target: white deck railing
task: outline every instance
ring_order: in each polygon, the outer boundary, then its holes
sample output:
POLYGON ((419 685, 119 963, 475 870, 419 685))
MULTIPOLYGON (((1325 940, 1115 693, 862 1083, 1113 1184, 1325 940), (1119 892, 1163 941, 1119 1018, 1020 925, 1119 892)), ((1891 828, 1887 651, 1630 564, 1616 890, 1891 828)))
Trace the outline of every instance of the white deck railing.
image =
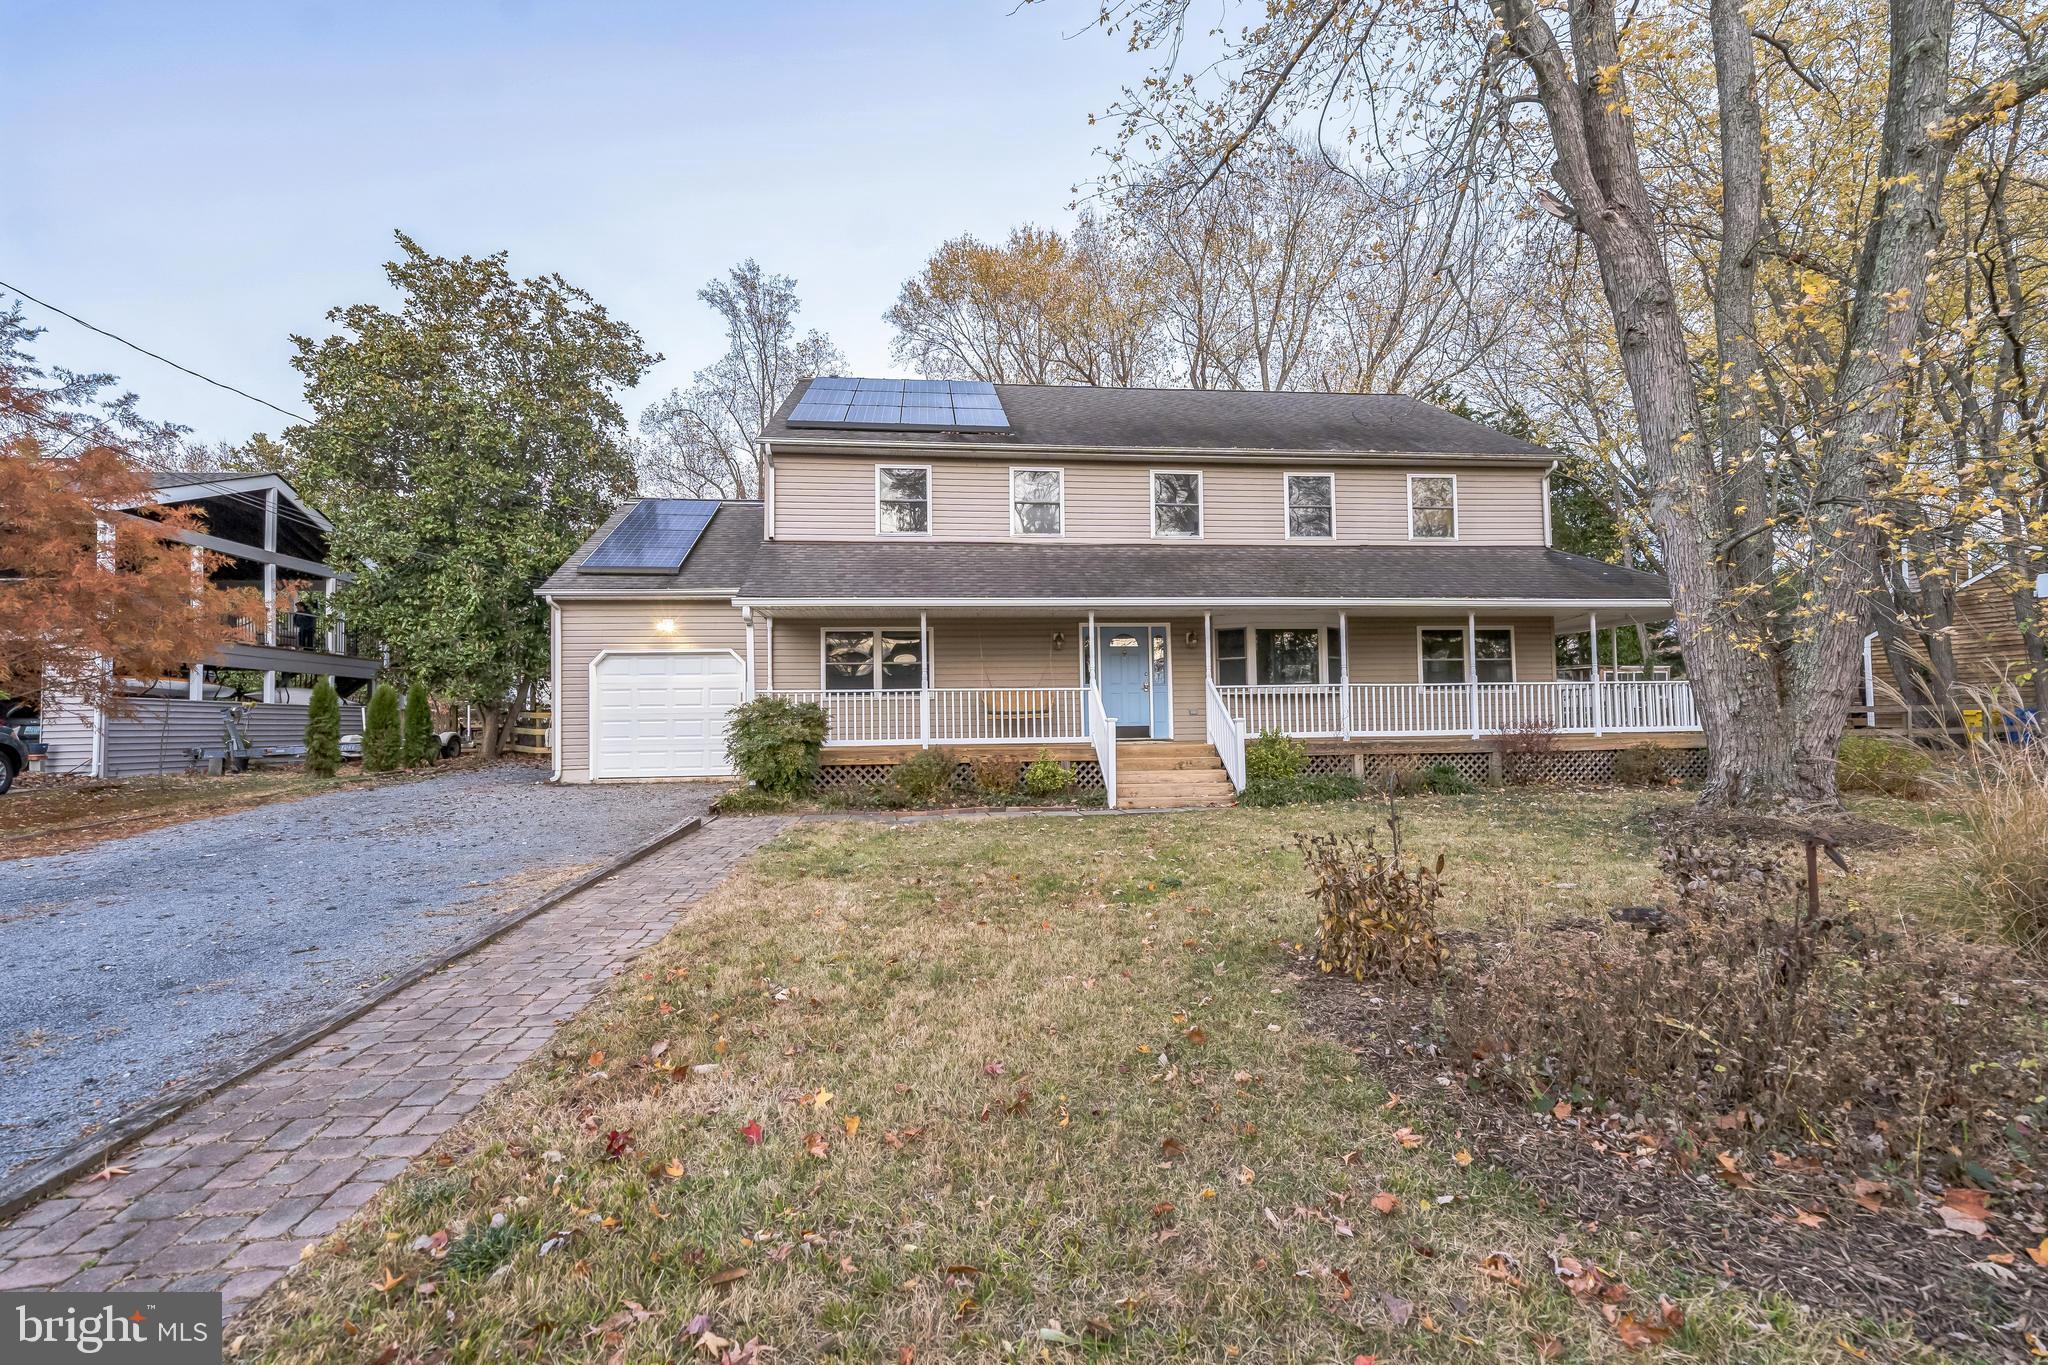
POLYGON ((1216 684, 1211 680, 1204 680, 1207 712, 1207 733, 1220 758, 1235 789, 1242 791, 1246 785, 1245 764, 1245 728, 1231 712, 1216 684))
POLYGON ((1224 713, 1251 735, 1272 729, 1296 737, 1415 737, 1494 734, 1521 725, 1547 725, 1566 733, 1688 731, 1700 728, 1690 685, 1686 680, 1639 680, 1635 681, 1444 684, 1355 683, 1345 684, 1216 687, 1217 698, 1224 713))
POLYGON ((1107 715, 1099 688, 1084 689, 1088 728, 1104 784, 1107 807, 1113 809, 1116 805, 1117 770, 1116 759, 1116 728, 1107 715))
POLYGON ((1076 743, 1088 740, 1086 688, 960 688, 867 692, 776 689, 774 694, 794 701, 816 703, 825 710, 828 724, 827 746, 942 743, 1076 743))

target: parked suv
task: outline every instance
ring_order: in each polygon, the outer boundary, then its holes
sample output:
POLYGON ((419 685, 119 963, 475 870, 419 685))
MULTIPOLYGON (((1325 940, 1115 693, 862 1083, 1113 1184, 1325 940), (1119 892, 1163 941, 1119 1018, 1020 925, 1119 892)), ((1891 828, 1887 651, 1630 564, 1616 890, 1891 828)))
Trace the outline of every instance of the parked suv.
POLYGON ((10 790, 17 775, 24 770, 27 764, 27 747, 11 727, 0 723, 0 796, 10 790))

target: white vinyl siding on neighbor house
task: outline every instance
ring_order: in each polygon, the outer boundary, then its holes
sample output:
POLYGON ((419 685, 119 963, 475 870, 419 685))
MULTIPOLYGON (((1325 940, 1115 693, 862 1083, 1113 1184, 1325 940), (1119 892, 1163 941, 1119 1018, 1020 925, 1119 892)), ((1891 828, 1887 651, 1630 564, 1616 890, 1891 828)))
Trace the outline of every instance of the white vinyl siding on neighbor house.
POLYGON ((559 696, 553 699, 555 742, 563 782, 591 781, 591 701, 589 687, 592 663, 600 653, 633 654, 720 651, 745 659, 746 633, 739 610, 729 602, 649 598, 631 601, 559 600, 559 696), (659 629, 665 621, 672 629, 659 629))
MULTIPOLYGON (((1202 474, 1202 526, 1199 544, 1286 544, 1288 523, 1285 473, 1318 473, 1269 464, 1190 462, 1184 466, 1074 459, 1023 467, 1062 469, 1061 541, 1068 543, 1140 543, 1152 541, 1150 470, 1186 467, 1202 474)), ((814 456, 776 452, 775 537, 782 540, 867 540, 875 538, 876 460, 851 456, 814 456)), ((936 456, 917 464, 930 467, 930 537, 942 541, 1014 541, 1010 460, 936 456)), ((1456 545, 1544 545, 1543 468, 1459 468, 1456 484, 1456 545)), ((1395 465, 1333 470, 1335 534, 1320 545, 1410 544, 1408 475, 1429 472, 1395 465)))

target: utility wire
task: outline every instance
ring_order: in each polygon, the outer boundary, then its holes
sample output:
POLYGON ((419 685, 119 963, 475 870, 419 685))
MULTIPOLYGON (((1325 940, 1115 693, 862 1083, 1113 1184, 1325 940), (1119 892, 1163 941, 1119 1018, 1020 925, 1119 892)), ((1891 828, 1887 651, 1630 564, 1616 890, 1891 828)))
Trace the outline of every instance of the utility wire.
POLYGON ((310 425, 314 419, 286 409, 230 384, 212 378, 112 332, 88 322, 1 279, 0 287, 86 328, 195 378, 259 404, 295 421, 310 425))

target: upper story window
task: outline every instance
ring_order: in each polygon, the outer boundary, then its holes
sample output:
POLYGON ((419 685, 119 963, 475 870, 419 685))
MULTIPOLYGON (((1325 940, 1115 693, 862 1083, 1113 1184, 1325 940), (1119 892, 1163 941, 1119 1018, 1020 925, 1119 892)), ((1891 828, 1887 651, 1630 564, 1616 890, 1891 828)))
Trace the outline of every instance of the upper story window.
POLYGON ((1151 475, 1152 533, 1156 537, 1193 538, 1202 535, 1202 474, 1198 471, 1153 471, 1151 475))
POLYGON ((1411 539, 1455 539, 1457 535, 1456 514, 1456 475, 1428 475, 1412 474, 1407 477, 1410 507, 1409 532, 1411 539))
MULTIPOLYGON (((1426 684, 1460 684, 1466 682, 1464 629, 1425 629, 1420 632, 1420 680, 1426 684)), ((1512 683, 1514 679, 1513 635, 1512 629, 1485 629, 1474 632, 1476 681, 1482 683, 1512 683)))
POLYGON ((924 685, 922 638, 916 626, 891 629, 827 629, 822 632, 823 672, 824 690, 834 692, 889 690, 917 690, 924 685))
POLYGON ((1287 539, 1328 539, 1334 537, 1334 474, 1286 474, 1285 482, 1287 526, 1287 539))
POLYGON ((1020 536, 1059 536, 1063 534, 1064 506, 1064 471, 1057 468, 1014 468, 1010 471, 1011 489, 1011 533, 1020 536))
POLYGON ((929 466, 878 465, 877 470, 877 533, 881 535, 929 535, 931 528, 931 471, 929 466))

